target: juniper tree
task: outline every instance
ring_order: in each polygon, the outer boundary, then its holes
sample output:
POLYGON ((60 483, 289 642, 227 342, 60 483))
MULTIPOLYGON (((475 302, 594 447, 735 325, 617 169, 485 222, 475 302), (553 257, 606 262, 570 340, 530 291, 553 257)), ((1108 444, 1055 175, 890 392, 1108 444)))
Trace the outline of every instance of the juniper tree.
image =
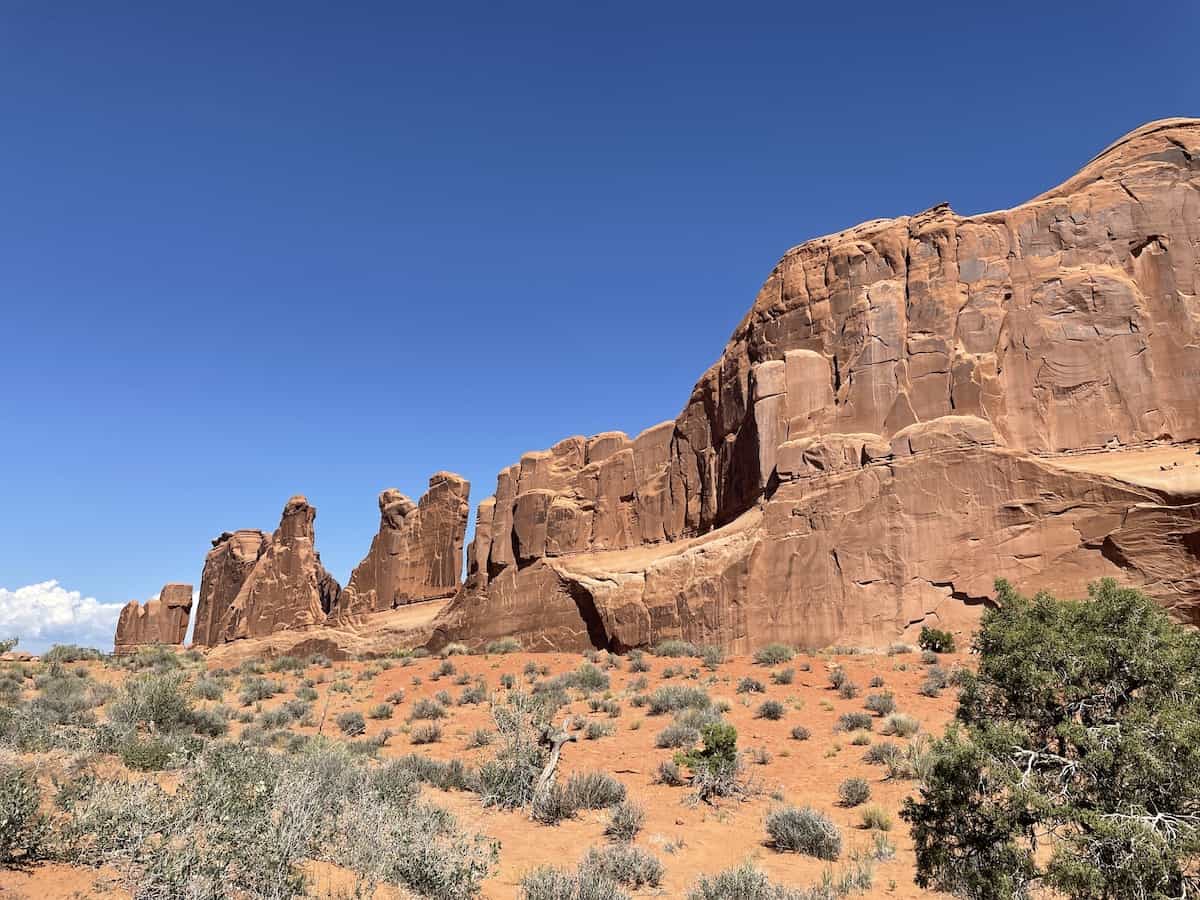
POLYGON ((998 608, 985 612, 974 647, 979 659, 978 674, 965 676, 955 723, 935 745, 933 766, 917 798, 906 801, 903 816, 912 826, 918 863, 917 883, 978 900, 1024 898, 1037 888, 1084 900, 1106 897, 1173 898, 1198 896, 1200 882, 1200 635, 1176 625, 1147 597, 1108 578, 1090 586, 1087 601, 1059 601, 1045 592, 1027 600, 1002 581, 996 582, 998 608))

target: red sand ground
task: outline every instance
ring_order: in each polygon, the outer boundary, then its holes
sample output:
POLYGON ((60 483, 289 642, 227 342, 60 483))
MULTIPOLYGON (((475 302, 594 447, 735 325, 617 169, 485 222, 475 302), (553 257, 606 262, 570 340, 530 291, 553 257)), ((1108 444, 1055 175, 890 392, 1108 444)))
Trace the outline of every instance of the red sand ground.
MULTIPOLYGON (((861 761, 865 747, 851 745, 851 736, 834 730, 841 713, 862 710, 865 696, 876 690, 892 690, 899 710, 920 719, 923 732, 938 734, 953 715, 956 694, 952 688, 931 699, 918 693, 926 672, 916 653, 893 656, 873 654, 801 656, 776 668, 796 669, 792 685, 772 685, 768 668, 741 657, 723 663, 714 674, 700 667, 699 683, 681 675, 664 680, 666 668, 696 669, 698 660, 648 657, 648 691, 664 683, 702 684, 712 674, 718 682, 705 687, 712 696, 732 703, 726 718, 736 726, 742 750, 766 749, 771 761, 747 767, 763 791, 749 801, 724 801, 717 807, 688 802, 689 788, 653 784, 654 770, 674 752, 654 748, 655 735, 670 722, 670 716, 651 716, 630 704, 626 686, 640 676, 626 669, 610 670, 611 693, 623 706, 619 718, 588 712, 587 702, 577 701, 560 711, 611 722, 617 730, 610 736, 565 745, 561 773, 594 769, 608 772, 624 782, 630 798, 646 808, 646 823, 636 843, 660 857, 667 871, 662 887, 638 893, 642 896, 683 897, 699 874, 716 872, 750 859, 774 879, 797 887, 817 883, 830 864, 795 854, 777 852, 769 846, 763 822, 780 797, 792 805, 811 805, 829 814, 842 828, 847 850, 870 847, 871 834, 859 827, 861 808, 845 809, 837 804, 838 784, 855 775, 871 782, 871 803, 883 806, 894 818, 888 838, 896 847, 895 859, 876 863, 874 886, 866 896, 906 898, 942 896, 920 890, 913 884, 914 860, 907 826, 896 816, 903 798, 915 789, 912 781, 886 781, 884 769, 861 761), (829 686, 827 672, 836 662, 862 690, 858 699, 842 699, 829 686), (788 709, 781 721, 755 719, 754 710, 768 697, 783 702, 788 709), (737 681, 748 674, 765 684, 765 694, 736 694, 737 681), (789 732, 798 724, 812 732, 808 741, 793 740, 789 732), (885 679, 884 688, 867 687, 875 674, 885 679)), ((452 706, 439 743, 413 746, 403 729, 414 702, 444 689, 456 699, 463 689, 450 677, 431 679, 440 659, 419 659, 404 667, 398 663, 363 682, 356 676, 379 663, 337 663, 330 669, 310 668, 304 676, 327 681, 316 684, 315 718, 325 713, 324 733, 336 735, 335 715, 350 709, 365 712, 399 689, 405 693, 391 720, 367 720, 367 737, 388 728, 396 733, 379 753, 381 759, 413 752, 479 763, 494 750, 465 748, 472 730, 492 727, 488 705, 452 706), (351 672, 351 695, 328 690, 341 671, 351 672)), ((521 874, 541 864, 574 865, 590 845, 603 845, 606 813, 583 811, 578 818, 551 827, 532 822, 523 814, 485 810, 474 794, 428 789, 430 799, 454 811, 464 829, 482 831, 502 842, 499 865, 484 885, 484 898, 517 898, 521 874)), ((110 872, 42 864, 25 871, 0 871, 0 898, 129 897, 110 872)), ((500 675, 510 673, 524 686, 523 667, 530 661, 560 675, 584 662, 578 654, 519 654, 452 657, 458 673, 484 677, 490 689, 499 690, 500 675)), ((314 865, 310 869, 313 897, 334 898, 351 884, 335 867, 314 865)), ((298 676, 274 675, 288 690, 261 704, 266 710, 292 697, 298 676)), ((944 668, 965 662, 962 655, 942 657, 944 668)), ((403 892, 381 889, 377 897, 401 897, 403 892)), ((110 681, 114 674, 93 668, 96 676, 110 681)), ((229 691, 224 702, 236 707, 235 691, 229 691)), ((296 726, 292 730, 312 734, 317 728, 296 726)))

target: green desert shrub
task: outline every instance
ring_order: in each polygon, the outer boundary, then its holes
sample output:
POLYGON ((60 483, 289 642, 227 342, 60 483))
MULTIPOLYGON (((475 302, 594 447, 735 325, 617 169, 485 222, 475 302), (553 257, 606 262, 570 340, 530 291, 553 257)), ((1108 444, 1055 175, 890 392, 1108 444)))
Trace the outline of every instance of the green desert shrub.
POLYGON ((567 780, 564 790, 571 804, 578 809, 605 809, 625 799, 626 789, 622 783, 606 773, 594 771, 572 773, 567 780))
POLYGON ((277 682, 259 675, 251 675, 243 678, 239 692, 239 702, 244 706, 248 706, 254 703, 269 699, 282 690, 282 686, 277 682))
POLYGON ((772 721, 776 721, 782 719, 786 711, 784 706, 780 701, 774 700, 765 700, 758 708, 755 714, 756 718, 764 719, 772 721))
POLYGON ((411 720, 437 720, 445 717, 447 713, 445 707, 434 699, 427 698, 423 698, 415 703, 410 713, 411 720))
POLYGON ((839 803, 846 807, 852 807, 860 805, 870 799, 871 793, 870 785, 864 778, 852 777, 841 782, 838 789, 839 803))
POLYGON ((478 788, 483 805, 509 809, 526 808, 532 801, 536 783, 548 759, 548 752, 541 741, 541 736, 550 723, 544 706, 537 697, 515 690, 505 695, 504 702, 493 701, 491 708, 496 737, 493 743, 496 749, 492 757, 479 767, 478 788))
POLYGON ((197 734, 207 737, 214 738, 224 736, 228 731, 228 709, 222 706, 217 707, 193 710, 190 715, 190 721, 191 729, 197 734))
POLYGON ((754 678, 748 676, 740 679, 736 687, 736 692, 740 694, 747 693, 764 693, 766 689, 763 683, 754 678))
POLYGON ((537 689, 548 690, 578 690, 588 693, 608 690, 610 686, 610 676, 594 664, 589 662, 585 662, 572 672, 565 673, 539 685, 537 689))
POLYGON ((891 692, 881 692, 876 694, 872 694, 868 696, 864 704, 865 708, 876 715, 882 717, 889 715, 896 711, 896 705, 894 697, 891 692))
POLYGON ((902 713, 894 713, 886 718, 881 728, 881 733, 886 735, 907 738, 912 736, 920 730, 920 723, 916 718, 902 713))
POLYGON ((724 652, 718 647, 709 645, 701 648, 701 657, 702 663, 708 670, 716 670, 724 662, 725 658, 724 652))
POLYGON ((435 722, 424 722, 416 725, 410 730, 409 735, 410 741, 416 745, 422 745, 439 742, 443 734, 441 726, 435 722))
POLYGON ((48 824, 40 811, 41 794, 35 774, 29 769, 9 763, 0 763, 0 865, 9 865, 19 862, 23 864, 39 858, 47 848, 48 824))
POLYGON ((687 895, 687 900, 833 900, 838 896, 830 892, 821 896, 811 895, 772 883, 766 874, 755 868, 749 861, 741 866, 725 870, 715 875, 701 875, 687 895))
POLYGON ((646 851, 625 842, 602 848, 590 848, 580 864, 580 872, 595 880, 602 876, 623 886, 635 889, 659 887, 664 873, 664 867, 658 859, 646 851))
POLYGON ((1194 892, 1200 835, 1194 819, 1200 807, 1200 636, 1174 623, 1152 600, 1107 578, 1090 586, 1086 601, 1061 601, 1046 593, 1024 598, 1003 581, 997 581, 997 608, 985 610, 973 647, 978 659, 978 674, 964 678, 954 725, 930 749, 920 795, 905 802, 902 816, 910 825, 915 845, 918 884, 974 898, 1018 898, 1036 890, 1067 897, 1172 897, 1194 892), (1055 835, 1047 853, 1046 834, 1055 835))
POLYGON ((438 761, 417 753, 410 753, 390 761, 385 768, 394 767, 397 772, 406 772, 419 781, 444 790, 466 790, 471 788, 474 783, 474 774, 459 760, 451 760, 447 762, 438 761))
POLYGON ((773 683, 777 685, 789 685, 793 684, 795 676, 795 668, 788 667, 783 669, 772 672, 770 677, 773 683))
POLYGON ((225 693, 226 687, 222 680, 206 676, 202 676, 193 683, 191 691, 194 696, 200 699, 215 701, 222 699, 225 693))
POLYGON ((562 821, 575 817, 579 808, 562 784, 556 781, 536 792, 530 806, 530 812, 533 819, 541 824, 555 825, 562 821))
POLYGON ((180 786, 187 805, 222 812, 222 816, 209 816, 196 844, 224 869, 216 869, 228 883, 215 895, 176 890, 165 896, 233 896, 294 897, 304 892, 304 873, 297 864, 304 858, 322 857, 361 874, 368 883, 389 883, 425 897, 467 898, 474 895, 497 857, 494 843, 480 836, 463 833, 449 812, 422 802, 405 802, 406 791, 397 795, 401 808, 381 801, 364 768, 342 749, 318 746, 293 758, 275 761, 259 756, 197 769, 204 783, 180 786))
POLYGON ((838 720, 835 726, 836 731, 850 732, 859 730, 868 731, 872 730, 874 722, 873 718, 870 714, 863 712, 849 712, 841 715, 838 720))
POLYGON ((650 715, 659 715, 686 709, 705 709, 711 706, 712 700, 703 689, 694 686, 673 684, 660 686, 648 697, 648 711, 650 715))
POLYGON ((795 656, 792 648, 782 643, 772 643, 761 648, 754 653, 754 662, 760 665, 769 666, 779 665, 789 661, 795 656))
POLYGON ((181 730, 190 724, 193 713, 192 705, 183 688, 183 675, 175 671, 161 674, 150 673, 133 676, 126 681, 117 697, 108 707, 109 720, 117 725, 132 728, 143 728, 159 732, 169 732, 181 730))
POLYGON ((124 765, 130 769, 140 771, 160 771, 168 768, 178 747, 170 738, 164 735, 153 734, 142 736, 133 734, 120 746, 119 753, 124 765))
POLYGON ((662 760, 655 770, 654 781, 663 785, 676 787, 681 786, 686 782, 678 764, 672 760, 662 760))
POLYGON ((863 758, 865 762, 874 765, 888 765, 904 755, 902 749, 894 743, 883 741, 870 747, 865 753, 863 758))
POLYGON ((615 727, 612 723, 596 720, 589 721, 584 731, 585 739, 590 740, 597 740, 601 738, 613 735, 615 732, 615 727))
POLYGON ((613 880, 602 873, 593 871, 572 871, 548 865, 536 868, 523 875, 520 882, 521 900, 610 900, 629 900, 630 896, 613 880))
POLYGON ((774 846, 779 850, 800 853, 824 860, 835 860, 840 856, 842 848, 842 837, 840 831, 828 816, 810 807, 795 808, 790 806, 776 809, 767 816, 766 828, 774 846))
POLYGON ((522 649, 520 642, 514 637, 505 637, 489 642, 485 647, 485 653, 490 654, 508 654, 518 652, 522 649))
POLYGON ((923 650, 939 654, 954 652, 956 648, 953 634, 947 631, 926 626, 921 629, 918 639, 918 646, 923 650))
POLYGON ((655 746, 661 749, 685 749, 694 747, 701 737, 698 729, 678 721, 675 721, 659 732, 655 739, 655 746))
POLYGON ((77 674, 56 663, 48 667, 47 671, 37 674, 34 680, 36 693, 28 705, 28 711, 46 726, 57 726, 90 727, 96 722, 94 707, 100 704, 101 698, 95 691, 97 687, 82 669, 77 674))
POLYGON ((389 719, 393 716, 394 710, 391 704, 385 702, 372 706, 368 711, 367 716, 372 719, 379 720, 389 719))
POLYGON ((625 800, 617 803, 610 811, 610 816, 605 828, 605 834, 613 840, 622 841, 632 841, 641 830, 645 821, 645 812, 641 806, 629 800, 625 800))
POLYGON ((936 756, 928 739, 919 734, 892 758, 885 763, 889 778, 922 781, 929 777, 936 761, 936 756))
POLYGON ((643 651, 639 650, 631 650, 628 655, 628 667, 630 672, 635 673, 644 673, 650 671, 650 665, 646 660, 643 651))
POLYGON ((475 749, 488 746, 492 741, 494 737, 494 733, 490 730, 485 728, 479 728, 474 730, 468 738, 467 745, 468 749, 475 749))
POLYGON ((683 657, 698 657, 701 651, 693 643, 675 639, 663 640, 651 650, 653 654, 660 657, 676 658, 683 657))
MULTIPOLYGON (((85 647, 72 644, 56 644, 40 656, 40 660, 44 665, 56 662, 63 663, 73 663, 83 661, 99 661, 104 658, 104 654, 95 648, 85 647)), ((0 642, 0 653, 8 652, 11 648, 3 649, 2 645, 8 642, 0 642)))
POLYGON ((271 730, 283 728, 289 725, 293 722, 294 718, 290 711, 284 707, 277 707, 272 709, 263 711, 259 717, 259 721, 263 728, 271 730))
POLYGON ((349 737, 354 737, 365 733, 366 727, 364 718, 361 712, 355 711, 347 711, 338 714, 334 720, 341 733, 349 737))
POLYGON ((890 830, 892 826, 892 820, 890 815, 881 807, 877 805, 872 805, 863 809, 860 816, 864 829, 886 832, 890 830))
POLYGON ((182 667, 181 657, 171 648, 160 644, 139 646, 134 653, 120 658, 120 664, 129 669, 136 672, 150 670, 161 674, 182 667))
POLYGON ((677 761, 684 763, 692 770, 691 784, 698 799, 706 802, 716 797, 730 796, 743 792, 741 757, 737 748, 737 730, 728 723, 717 721, 708 723, 701 729, 703 746, 688 753, 677 754, 677 761))

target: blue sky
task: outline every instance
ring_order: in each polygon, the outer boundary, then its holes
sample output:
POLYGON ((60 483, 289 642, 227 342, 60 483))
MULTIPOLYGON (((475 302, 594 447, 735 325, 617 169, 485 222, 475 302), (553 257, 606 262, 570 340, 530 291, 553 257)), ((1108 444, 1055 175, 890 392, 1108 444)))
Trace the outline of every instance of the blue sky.
POLYGON ((945 200, 965 214, 1014 205, 1062 180, 1110 141, 1148 119, 1200 113, 1200 69, 1194 63, 1200 8, 1192 2, 1052 4, 838 4, 813 12, 803 4, 310 4, 6 3, 0 11, 0 424, 0 628, 22 633, 26 647, 61 639, 106 640, 117 605, 177 580, 197 583, 208 541, 224 529, 275 526, 287 496, 303 491, 318 508, 317 548, 343 583, 377 529, 376 493, 390 485, 417 497, 433 471, 451 468, 472 480, 474 503, 492 492, 498 469, 567 435, 621 428, 631 433, 677 414, 697 376, 713 361, 776 259, 792 244, 870 218, 911 213, 945 200))

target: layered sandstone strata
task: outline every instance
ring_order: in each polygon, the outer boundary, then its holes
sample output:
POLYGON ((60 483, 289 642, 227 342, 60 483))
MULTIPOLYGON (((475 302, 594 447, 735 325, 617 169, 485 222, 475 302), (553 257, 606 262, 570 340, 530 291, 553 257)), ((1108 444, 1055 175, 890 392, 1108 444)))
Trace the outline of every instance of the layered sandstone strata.
MULTIPOLYGON (((277 631, 300 628, 325 622, 335 605, 341 586, 324 568, 314 545, 314 523, 316 511, 304 496, 297 495, 289 499, 283 510, 280 525, 263 547, 232 601, 218 616, 214 644, 242 638, 265 636, 277 631)), ((248 537, 245 545, 253 545, 253 537, 248 537)))
POLYGON ((379 495, 380 527, 367 555, 355 569, 337 604, 339 617, 351 618, 392 609, 409 603, 452 596, 461 584, 463 546, 469 511, 469 482, 454 473, 438 472, 430 478, 428 489, 417 504, 396 489, 387 489, 379 495))
POLYGON ((1176 118, 1146 125, 1109 147, 1066 183, 1014 209, 964 218, 942 205, 915 216, 874 221, 795 247, 775 267, 717 362, 701 377, 679 417, 632 438, 616 433, 566 439, 547 451, 531 453, 499 474, 495 496, 480 504, 465 589, 438 620, 434 643, 516 634, 533 647, 633 646, 676 636, 743 649, 774 639, 803 644, 886 640, 924 621, 970 618, 1000 575, 1028 590, 1046 587, 1077 595, 1091 577, 1116 573, 1157 595, 1184 619, 1200 621, 1196 492, 1178 482, 1165 489, 1121 476, 1054 464, 1065 453, 1200 439, 1200 407, 1193 398, 1200 368, 1200 121, 1176 118))
POLYGON ((118 621, 114 642, 115 653, 125 653, 147 644, 162 644, 177 645, 182 644, 186 636, 193 599, 193 589, 191 584, 172 583, 164 586, 156 599, 152 599, 143 604, 133 599, 122 608, 118 621))
POLYGON ((270 543, 268 535, 258 529, 245 529, 232 532, 225 532, 212 541, 212 547, 205 559, 192 642, 199 646, 214 646, 221 643, 222 622, 228 621, 230 609, 258 560, 270 543))

